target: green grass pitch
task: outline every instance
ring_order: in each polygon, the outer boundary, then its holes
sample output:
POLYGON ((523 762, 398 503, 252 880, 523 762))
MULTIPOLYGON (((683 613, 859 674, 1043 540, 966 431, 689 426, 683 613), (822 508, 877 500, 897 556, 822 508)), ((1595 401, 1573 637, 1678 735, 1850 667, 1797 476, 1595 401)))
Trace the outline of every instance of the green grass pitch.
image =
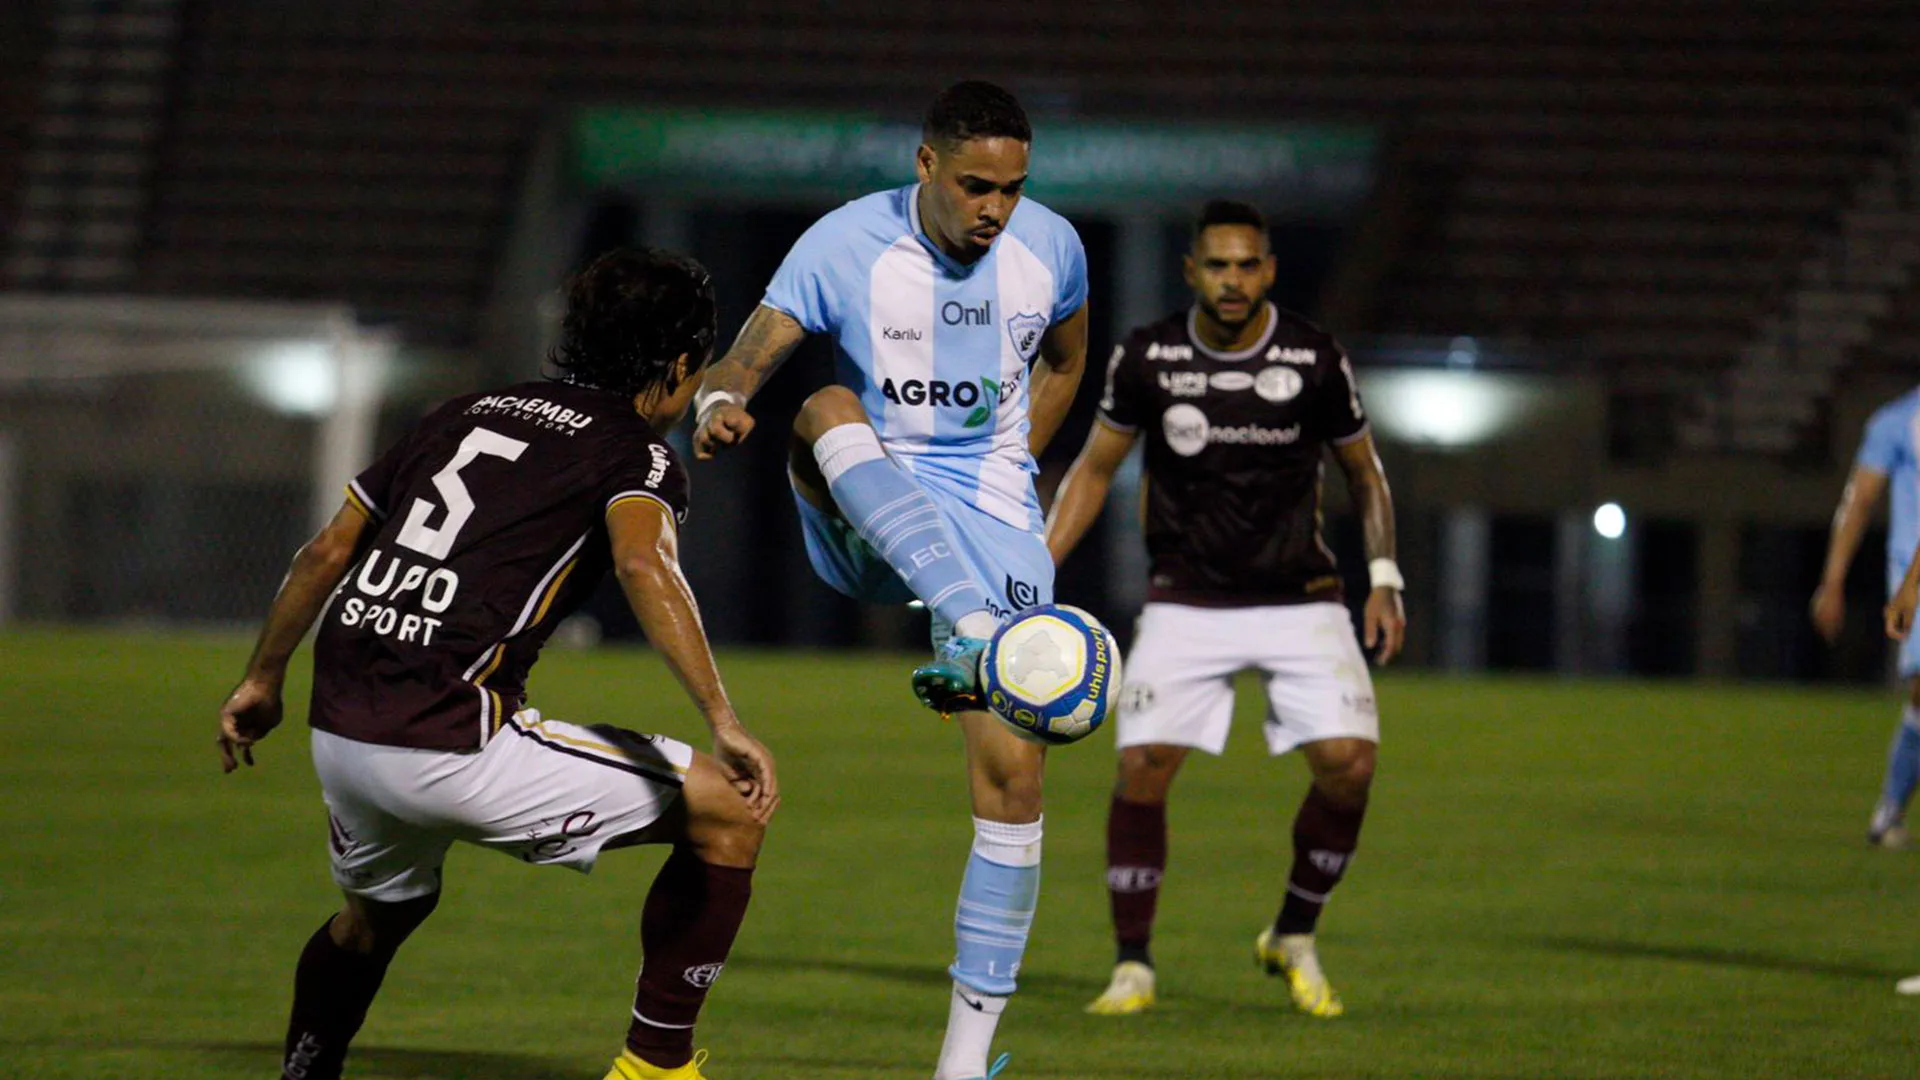
MULTIPOLYGON (((1157 941, 1164 1005, 1134 1019, 1083 1016, 1111 961, 1102 878, 1111 735, 1053 753, 1048 796, 1046 886, 1022 984, 998 1044, 1015 1055, 1006 1079, 1505 1078, 1893 1078, 1920 1072, 1920 1000, 1897 998, 1892 982, 1920 969, 1915 855, 1868 851, 1861 833, 1897 704, 1891 695, 1784 688, 1406 677, 1382 680, 1386 746, 1360 857, 1322 924, 1322 955, 1350 1010, 1337 1022, 1295 1017, 1251 963, 1250 940, 1278 902, 1303 766, 1261 754, 1249 692, 1227 757, 1195 760, 1175 792, 1172 859, 1157 941)), ((0 636, 8 751, 0 760, 6 853, 0 883, 0 1078, 219 1080, 273 1076, 297 950, 337 900, 326 875, 324 822, 302 730, 306 659, 298 661, 289 726, 262 748, 260 768, 223 778, 215 763, 213 715, 244 657, 245 642, 219 636, 30 632, 0 636)), ((953 899, 969 834, 957 735, 910 701, 905 658, 740 654, 722 658, 740 712, 779 755, 786 797, 757 878, 755 906, 700 1031, 715 1080, 858 1080, 930 1076, 945 1016, 953 899)), ((616 852, 589 879, 456 847, 443 906, 396 963, 348 1069, 362 1080, 597 1080, 621 1040, 638 956, 637 914, 658 853, 616 852)), ((643 652, 554 652, 537 672, 533 700, 550 715, 695 736, 699 726, 656 658, 643 652)))

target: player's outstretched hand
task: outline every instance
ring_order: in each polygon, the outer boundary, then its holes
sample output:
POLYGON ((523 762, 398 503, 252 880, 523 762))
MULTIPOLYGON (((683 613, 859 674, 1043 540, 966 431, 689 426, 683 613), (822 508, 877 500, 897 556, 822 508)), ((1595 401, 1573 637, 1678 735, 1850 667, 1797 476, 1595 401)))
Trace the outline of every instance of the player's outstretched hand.
POLYGON ((697 460, 710 460, 719 448, 739 444, 747 438, 755 426, 755 420, 744 407, 722 401, 704 413, 697 423, 693 441, 697 460))
POLYGON ((242 761, 249 766, 254 765, 251 747, 263 739, 281 722, 283 709, 279 687, 258 679, 250 678, 245 680, 231 693, 221 709, 218 741, 224 773, 232 773, 242 761))
POLYGON ((1920 608, 1920 589, 1911 578, 1904 582, 1884 611, 1885 627, 1888 637, 1898 641, 1904 641, 1914 627, 1916 608, 1920 608))
POLYGON ((1364 642, 1367 649, 1374 651, 1377 663, 1384 667, 1401 651, 1404 641, 1406 618, 1400 590, 1389 587, 1372 589, 1365 606, 1364 617, 1364 642))
POLYGON ((779 804, 778 783, 773 758, 769 751, 741 725, 734 723, 715 728, 713 755, 736 790, 747 799, 756 820, 762 824, 768 822, 779 804))
POLYGON ((1844 589, 1823 585, 1814 593, 1809 606, 1810 618, 1818 634, 1830 644, 1837 640, 1845 620, 1845 602, 1844 589))

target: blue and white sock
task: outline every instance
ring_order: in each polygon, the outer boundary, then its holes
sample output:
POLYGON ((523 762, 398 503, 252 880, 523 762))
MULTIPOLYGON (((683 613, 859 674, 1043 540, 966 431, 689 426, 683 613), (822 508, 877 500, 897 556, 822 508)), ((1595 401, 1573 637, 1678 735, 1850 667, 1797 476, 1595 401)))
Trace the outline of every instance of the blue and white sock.
POLYGON ((957 958, 950 971, 954 981, 948 1029, 935 1076, 937 1080, 985 1077, 992 1038, 1007 1001, 1016 988, 1016 979, 1037 906, 1043 829, 1041 820, 1028 824, 1005 824, 974 818, 975 837, 955 915, 957 958))
POLYGON ((953 625, 987 608, 987 594, 959 556, 958 548, 935 504, 916 480, 888 458, 873 428, 863 423, 848 423, 829 429, 815 443, 812 450, 837 507, 861 538, 876 550, 935 615, 953 625))
POLYGON ((1874 816, 1875 831, 1880 831, 1903 820, 1906 809, 1920 780, 1920 708, 1908 703, 1903 712, 1902 721, 1891 744, 1881 798, 1874 816))

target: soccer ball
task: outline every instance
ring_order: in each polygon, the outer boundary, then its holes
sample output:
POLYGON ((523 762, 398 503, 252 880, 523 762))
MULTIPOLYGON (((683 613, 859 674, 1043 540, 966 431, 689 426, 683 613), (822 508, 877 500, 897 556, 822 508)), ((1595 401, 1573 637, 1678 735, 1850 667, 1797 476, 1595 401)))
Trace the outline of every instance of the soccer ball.
POLYGON ((1055 745, 1077 742, 1098 728, 1108 716, 1121 686, 1121 661, 1116 641, 1103 625, 1087 611, 1067 605, 1045 605, 1026 610, 995 632, 982 658, 982 682, 990 710, 1024 739, 1055 745))

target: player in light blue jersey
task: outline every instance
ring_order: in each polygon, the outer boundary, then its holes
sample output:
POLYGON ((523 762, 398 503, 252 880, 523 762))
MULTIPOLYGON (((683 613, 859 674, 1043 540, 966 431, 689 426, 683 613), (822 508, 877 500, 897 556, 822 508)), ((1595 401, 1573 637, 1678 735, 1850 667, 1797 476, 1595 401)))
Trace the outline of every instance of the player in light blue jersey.
POLYGON ((857 199, 823 217, 795 244, 727 356, 709 370, 697 408, 695 450, 701 459, 745 439, 755 427, 746 402, 808 334, 828 335, 836 343, 837 382, 811 395, 796 418, 789 471, 810 559, 821 578, 846 595, 877 603, 923 602, 933 613, 936 660, 915 672, 913 689, 929 707, 958 717, 966 742, 975 836, 958 903, 950 1017, 935 1080, 985 1080, 1005 1064, 988 1065, 989 1045, 1015 982, 1038 898, 1044 752, 983 711, 976 675, 984 641, 1011 612, 1052 599, 1053 567, 1032 480, 1036 458, 1060 427, 1084 369, 1087 320, 1085 250, 1065 219, 1023 196, 1032 131, 1016 99, 991 83, 963 82, 944 91, 929 109, 916 157, 918 184, 857 199))
MULTIPOLYGON (((1817 630, 1830 642, 1836 639, 1845 617, 1845 578, 1882 492, 1890 492, 1890 524, 1885 562, 1890 598, 1906 576, 1920 538, 1920 388, 1881 407, 1869 421, 1856 462, 1835 515, 1822 581, 1812 600, 1811 615, 1817 630)), ((1876 846, 1905 847, 1910 839, 1903 819, 1920 777, 1920 639, 1908 637, 1901 646, 1898 668, 1900 677, 1907 682, 1908 700, 1890 750, 1881 796, 1871 816, 1867 839, 1876 846)))

